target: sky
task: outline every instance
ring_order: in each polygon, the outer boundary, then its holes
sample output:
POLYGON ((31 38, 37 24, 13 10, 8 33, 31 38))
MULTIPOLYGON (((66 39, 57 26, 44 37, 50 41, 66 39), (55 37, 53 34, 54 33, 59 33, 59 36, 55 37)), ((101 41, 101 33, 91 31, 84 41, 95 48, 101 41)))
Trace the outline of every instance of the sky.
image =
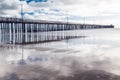
POLYGON ((23 13, 24 18, 31 19, 45 20, 58 21, 67 21, 67 16, 69 22, 83 23, 98 24, 111 24, 115 25, 116 28, 120 27, 120 22, 119 24, 120 18, 120 4, 119 6, 120 0, 45 0, 45 2, 36 2, 33 0, 31 2, 27 3, 27 1, 11 0, 0 0, 0 16, 5 17, 21 17, 21 3, 23 6, 23 13))

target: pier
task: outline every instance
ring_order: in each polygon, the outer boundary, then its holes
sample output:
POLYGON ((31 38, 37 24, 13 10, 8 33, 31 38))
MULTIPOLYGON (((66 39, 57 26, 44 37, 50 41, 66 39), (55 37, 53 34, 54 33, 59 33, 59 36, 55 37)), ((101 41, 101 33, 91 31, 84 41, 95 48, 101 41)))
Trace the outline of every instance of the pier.
POLYGON ((76 35, 76 30, 91 29, 109 28, 114 28, 114 26, 112 25, 102 25, 88 24, 84 24, 68 22, 49 21, 45 20, 40 20, 24 19, 16 18, 0 17, 0 43, 5 44, 3 43, 16 44, 23 44, 34 43, 43 42, 56 41, 65 39, 76 38, 82 37, 81 35, 77 34, 76 35), (75 32, 71 35, 68 35, 72 32, 70 31, 75 32))

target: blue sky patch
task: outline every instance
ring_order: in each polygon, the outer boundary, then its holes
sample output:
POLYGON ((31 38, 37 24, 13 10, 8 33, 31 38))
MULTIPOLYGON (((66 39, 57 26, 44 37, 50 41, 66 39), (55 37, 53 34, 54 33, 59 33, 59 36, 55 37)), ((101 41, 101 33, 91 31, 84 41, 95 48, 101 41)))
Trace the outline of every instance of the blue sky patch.
POLYGON ((49 0, 18 0, 21 1, 26 1, 28 3, 33 2, 33 1, 37 3, 38 2, 47 2, 49 0))
POLYGON ((26 14, 30 15, 34 15, 34 12, 22 12, 21 15, 25 15, 26 14))

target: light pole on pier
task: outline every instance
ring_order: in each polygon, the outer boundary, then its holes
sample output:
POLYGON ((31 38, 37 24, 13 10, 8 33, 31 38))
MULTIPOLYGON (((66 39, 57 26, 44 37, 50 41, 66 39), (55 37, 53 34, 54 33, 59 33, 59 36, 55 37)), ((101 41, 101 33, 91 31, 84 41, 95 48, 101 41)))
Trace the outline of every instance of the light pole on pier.
MULTIPOLYGON (((69 21, 69 17, 68 10, 66 10, 66 19, 67 21, 66 28, 69 29, 68 26, 69 21)), ((67 35, 66 37, 67 49, 69 45, 68 41, 69 42, 68 40, 69 36, 70 35, 67 35)))
MULTIPOLYGON (((83 22, 83 29, 86 29, 86 17, 84 15, 83 20, 85 21, 83 22)), ((83 37, 83 44, 85 44, 85 38, 83 37)), ((84 30, 83 30, 83 33, 84 33, 84 30)), ((84 35, 83 35, 84 36, 84 35)))
POLYGON ((67 25, 69 20, 68 14, 68 11, 66 11, 67 15, 66 19, 67 17, 67 25))
POLYGON ((21 18, 23 21, 23 4, 21 4, 21 18))
POLYGON ((23 9, 23 4, 21 2, 20 6, 21 4, 21 25, 22 23, 21 28, 21 37, 22 35, 21 40, 21 48, 22 50, 21 55, 21 59, 20 64, 25 64, 24 57, 24 52, 22 42, 23 44, 23 35, 22 34, 24 30, 22 29, 24 29, 23 26, 23 20, 24 16, 23 9))
MULTIPOLYGON (((21 25, 22 23, 21 27, 22 31, 21 29, 21 34, 22 36, 23 28, 23 14, 24 16, 23 11, 23 4, 21 2, 21 25)), ((23 42, 22 39, 21 41, 23 42)), ((23 49, 22 52, 23 54, 23 49)))
POLYGON ((86 18, 87 17, 83 16, 83 20, 84 28, 86 23, 86 18))

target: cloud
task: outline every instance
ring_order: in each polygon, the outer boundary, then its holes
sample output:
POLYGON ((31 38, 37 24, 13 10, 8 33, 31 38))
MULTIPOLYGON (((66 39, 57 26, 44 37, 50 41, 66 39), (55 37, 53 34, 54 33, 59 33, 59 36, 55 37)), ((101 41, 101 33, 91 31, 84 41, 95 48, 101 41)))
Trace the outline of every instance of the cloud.
MULTIPOLYGON (((28 4, 24 1, 14 0, 10 1, 6 0, 0 0, 0 15, 3 16, 12 16, 17 15, 15 16, 20 17, 20 4, 22 3, 24 6, 24 13, 28 14, 23 16, 27 18, 29 15, 30 19, 31 17, 35 19, 36 18, 35 14, 40 14, 38 15, 44 14, 45 19, 48 18, 47 20, 56 18, 60 18, 61 16, 61 20, 65 21, 64 20, 66 15, 66 12, 68 12, 70 21, 76 21, 81 23, 83 19, 81 18, 86 17, 86 23, 93 22, 93 20, 96 20, 96 24, 113 24, 117 26, 119 26, 120 14, 119 8, 120 9, 119 3, 120 1, 118 0, 86 0, 75 0, 77 1, 71 0, 49 0, 41 1, 43 0, 38 0, 32 1, 34 0, 27 0, 31 2, 28 4), (40 10, 42 9, 46 10, 44 11, 40 10), (54 16, 54 18, 52 17, 51 19, 51 16, 54 16), (34 14, 30 13, 33 12, 34 12, 34 14), (36 12, 37 11, 39 12, 36 12), (115 19, 116 18, 118 19, 115 19)), ((41 20, 41 16, 36 16, 39 17, 41 20)))
POLYGON ((13 1, 6 0, 2 1, 4 0, 0 1, 0 16, 5 16, 10 15, 11 17, 11 13, 14 12, 16 12, 12 14, 15 15, 13 14, 17 15, 19 15, 15 13, 17 12, 18 14, 18 9, 19 9, 17 1, 13 0, 13 1))
POLYGON ((58 9, 49 9, 52 11, 57 12, 61 11, 58 9))

